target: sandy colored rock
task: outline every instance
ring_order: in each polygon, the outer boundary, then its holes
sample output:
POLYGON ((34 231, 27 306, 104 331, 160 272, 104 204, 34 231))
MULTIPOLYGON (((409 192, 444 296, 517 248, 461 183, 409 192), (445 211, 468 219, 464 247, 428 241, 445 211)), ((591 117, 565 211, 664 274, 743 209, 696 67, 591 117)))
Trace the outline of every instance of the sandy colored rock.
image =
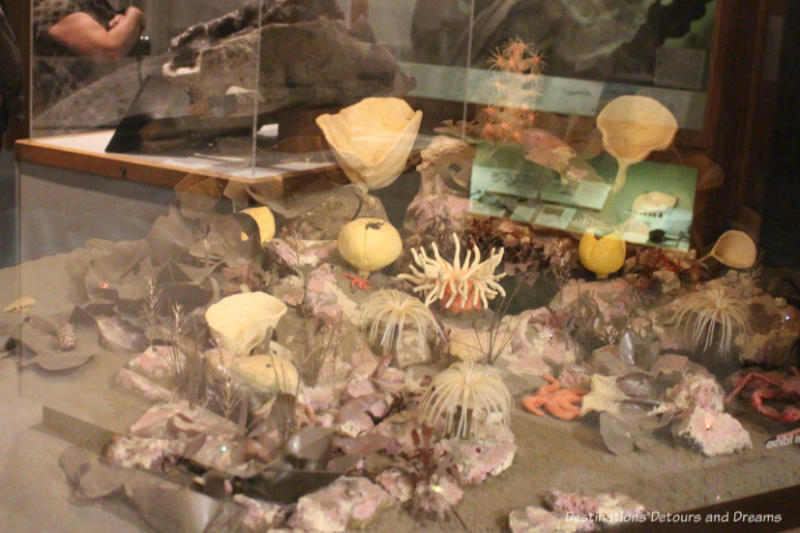
POLYGON ((281 300, 263 292, 238 293, 227 297, 209 307, 205 314, 206 320, 214 338, 220 347, 224 348, 237 355, 242 356, 249 355, 254 348, 264 341, 268 328, 274 328, 288 308, 281 300))
POLYGON ((263 355, 254 355, 249 357, 235 358, 231 365, 231 371, 257 392, 263 395, 272 395, 278 392, 285 392, 293 394, 299 389, 299 374, 291 360, 281 356, 263 355))

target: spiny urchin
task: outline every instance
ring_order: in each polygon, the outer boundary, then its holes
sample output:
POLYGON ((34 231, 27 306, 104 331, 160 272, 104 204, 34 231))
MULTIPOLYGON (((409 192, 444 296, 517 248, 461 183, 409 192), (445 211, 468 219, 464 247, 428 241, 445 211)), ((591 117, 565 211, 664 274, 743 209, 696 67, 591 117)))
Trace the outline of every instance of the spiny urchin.
POLYGON ((394 289, 384 289, 376 292, 369 297, 362 310, 362 316, 365 322, 371 322, 369 333, 370 342, 375 343, 379 337, 381 325, 384 333, 380 336, 380 344, 386 351, 393 347, 397 352, 402 344, 402 333, 407 323, 415 328, 419 338, 419 346, 424 346, 429 329, 439 335, 443 335, 439 325, 430 309, 418 298, 394 289))
POLYGON ((675 315, 675 324, 684 326, 687 337, 695 350, 707 353, 715 347, 717 355, 721 356, 729 352, 736 333, 745 333, 749 331, 749 323, 750 317, 749 308, 743 300, 730 294, 726 290, 719 288, 714 288, 692 293, 684 297, 681 301, 675 315))
POLYGON ((467 438, 475 434, 477 422, 483 420, 489 415, 495 413, 500 414, 500 422, 505 426, 509 425, 512 406, 512 397, 497 370, 489 366, 468 361, 463 361, 452 365, 434 378, 421 403, 421 422, 434 427, 443 417, 445 433, 458 438, 467 438))

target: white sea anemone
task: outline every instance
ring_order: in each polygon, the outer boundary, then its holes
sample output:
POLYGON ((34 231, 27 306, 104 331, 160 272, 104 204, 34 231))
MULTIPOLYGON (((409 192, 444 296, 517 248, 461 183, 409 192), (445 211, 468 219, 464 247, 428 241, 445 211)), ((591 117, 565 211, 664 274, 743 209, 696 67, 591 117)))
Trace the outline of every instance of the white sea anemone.
POLYGON ((740 299, 727 293, 724 289, 716 288, 692 293, 682 299, 676 313, 675 320, 676 324, 680 325, 685 323, 685 331, 695 349, 707 352, 714 346, 715 340, 719 339, 716 348, 717 354, 722 355, 729 352, 734 336, 734 332, 746 333, 749 329, 750 314, 746 303, 740 299))
POLYGON ((369 331, 370 342, 376 342, 382 329, 383 333, 380 337, 380 343, 384 350, 390 350, 393 346, 397 353, 402 343, 402 333, 407 323, 415 328, 419 337, 419 346, 425 346, 427 333, 431 330, 438 334, 443 335, 440 327, 430 309, 417 298, 413 296, 394 289, 385 289, 376 292, 370 296, 363 307, 362 314, 365 323, 372 321, 369 331))
POLYGON ((505 276, 505 272, 498 274, 494 273, 503 259, 503 249, 492 249, 487 259, 481 262, 480 251, 477 246, 467 251, 462 264, 460 256, 460 242, 457 235, 453 233, 455 248, 454 258, 452 264, 442 258, 435 243, 432 244, 433 258, 429 257, 422 247, 418 251, 412 248, 411 252, 418 267, 410 265, 411 274, 400 274, 398 278, 407 280, 416 285, 413 291, 425 293, 425 304, 429 305, 439 299, 443 308, 455 312, 459 312, 488 307, 488 301, 500 294, 505 297, 505 291, 497 281, 505 276))
POLYGON ((462 361, 454 364, 436 376, 421 402, 421 421, 433 427, 439 422, 440 418, 444 418, 444 429, 447 434, 460 438, 466 438, 475 434, 476 421, 484 420, 489 414, 497 413, 501 414, 501 423, 507 427, 510 423, 510 415, 512 407, 512 399, 511 394, 495 368, 469 361, 462 361))

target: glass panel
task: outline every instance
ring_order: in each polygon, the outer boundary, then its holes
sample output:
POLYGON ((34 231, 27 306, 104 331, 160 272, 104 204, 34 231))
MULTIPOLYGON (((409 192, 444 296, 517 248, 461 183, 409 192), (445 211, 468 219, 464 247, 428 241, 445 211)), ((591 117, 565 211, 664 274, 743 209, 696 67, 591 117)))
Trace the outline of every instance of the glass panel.
MULTIPOLYGON (((734 229, 705 242, 697 224, 725 214, 705 207, 724 187, 719 166, 681 143, 680 133, 704 129, 711 36, 723 2, 411 0, 145 1, 152 56, 99 79, 116 84, 134 74, 137 96, 115 95, 120 115, 97 123, 87 110, 94 81, 37 114, 39 132, 68 134, 19 143, 18 201, 20 266, 0 271, 0 295, 13 306, 0 315, 0 332, 18 366, 23 395, 44 405, 46 428, 103 456, 112 468, 144 478, 125 487, 135 512, 124 515, 136 526, 199 531, 235 529, 240 522, 256 529, 402 531, 529 531, 550 523, 566 529, 604 528, 617 523, 747 521, 733 500, 797 485, 795 361, 800 334, 796 274, 763 269, 752 237, 734 229), (118 153, 92 152, 80 143, 102 134, 118 153), (45 121, 71 100, 70 120, 45 121), (164 480, 196 490, 164 491, 164 480), (696 508, 724 504, 721 514, 696 508)), ((87 492, 98 489, 96 472, 84 464, 70 471, 87 492)), ((754 520, 779 521, 766 507, 754 520)))
MULTIPOLYGON (((57 149, 81 150, 101 157, 105 154, 146 154, 145 162, 171 167, 222 174, 249 171, 251 165, 253 98, 258 47, 253 40, 239 42, 239 53, 229 57, 222 41, 226 31, 235 33, 243 28, 227 28, 239 9, 249 4, 243 0, 210 3, 193 1, 164 2, 146 1, 138 8, 107 1, 35 0, 33 16, 33 137, 57 149)), ((253 7, 242 11, 234 26, 251 24, 255 15, 253 7)))

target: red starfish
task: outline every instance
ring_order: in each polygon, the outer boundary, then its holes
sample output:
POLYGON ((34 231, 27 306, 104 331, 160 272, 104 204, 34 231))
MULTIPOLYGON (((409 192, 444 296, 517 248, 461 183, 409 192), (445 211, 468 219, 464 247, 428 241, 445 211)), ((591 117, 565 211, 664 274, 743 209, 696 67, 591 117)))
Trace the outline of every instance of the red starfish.
POLYGON ((370 283, 368 279, 353 274, 347 273, 343 273, 343 277, 351 280, 350 289, 357 288, 361 290, 372 290, 373 288, 370 283))
POLYGON ((539 388, 534 395, 527 396, 522 399, 523 406, 532 413, 543 416, 544 412, 538 408, 543 406, 545 410, 553 416, 563 420, 571 420, 575 418, 579 415, 582 396, 588 393, 588 391, 577 389, 560 389, 560 384, 557 379, 546 375, 541 376, 551 384, 539 388))

